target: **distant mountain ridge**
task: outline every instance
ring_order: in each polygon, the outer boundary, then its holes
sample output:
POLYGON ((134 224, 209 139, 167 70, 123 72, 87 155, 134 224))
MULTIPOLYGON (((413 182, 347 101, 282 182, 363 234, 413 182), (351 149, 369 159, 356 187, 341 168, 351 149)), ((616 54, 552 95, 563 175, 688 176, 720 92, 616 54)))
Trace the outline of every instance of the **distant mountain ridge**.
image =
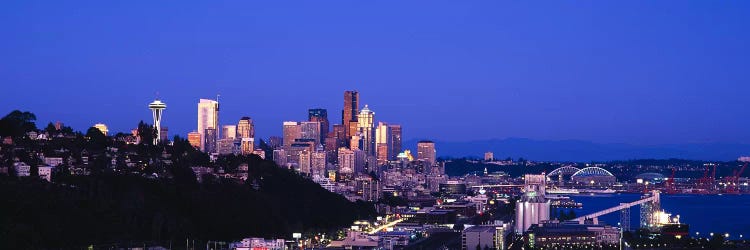
MULTIPOLYGON (((580 162, 643 159, 666 159, 671 158, 697 160, 722 161, 730 161, 744 155, 750 155, 750 144, 730 143, 669 144, 644 146, 619 143, 597 143, 579 140, 538 140, 522 138, 508 138, 504 139, 494 139, 459 142, 443 141, 435 141, 438 157, 483 157, 484 152, 492 151, 497 159, 503 159, 509 157, 516 159, 520 157, 531 160, 540 161, 571 161, 580 162)), ((404 144, 411 148, 416 148, 416 143, 420 140, 408 140, 404 144)))

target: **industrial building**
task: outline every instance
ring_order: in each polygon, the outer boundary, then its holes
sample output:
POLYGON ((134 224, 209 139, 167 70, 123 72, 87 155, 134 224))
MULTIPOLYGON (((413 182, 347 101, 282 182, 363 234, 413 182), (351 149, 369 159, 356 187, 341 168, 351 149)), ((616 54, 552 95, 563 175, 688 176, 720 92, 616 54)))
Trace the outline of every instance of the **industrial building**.
POLYGON ((541 223, 550 219, 550 201, 545 198, 546 182, 546 175, 534 175, 528 174, 524 176, 525 182, 524 193, 521 198, 516 204, 516 217, 515 232, 519 234, 523 233, 533 225, 541 223))
POLYGON ((493 225, 480 225, 467 228, 462 232, 462 249, 465 250, 482 249, 493 249, 502 250, 507 249, 508 241, 513 238, 508 236, 512 231, 511 224, 501 222, 497 222, 493 225))
POLYGON ((583 249, 608 245, 615 246, 619 243, 620 237, 620 230, 619 228, 601 224, 590 224, 562 223, 555 221, 532 225, 524 236, 524 244, 532 248, 570 247, 583 249))

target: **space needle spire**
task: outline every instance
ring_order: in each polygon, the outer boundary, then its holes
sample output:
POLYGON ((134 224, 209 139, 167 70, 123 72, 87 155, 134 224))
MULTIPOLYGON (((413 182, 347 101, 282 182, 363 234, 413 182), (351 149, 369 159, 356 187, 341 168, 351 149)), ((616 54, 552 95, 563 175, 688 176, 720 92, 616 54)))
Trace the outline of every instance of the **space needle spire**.
POLYGON ((153 144, 156 145, 160 142, 161 138, 161 123, 163 110, 167 107, 165 103, 161 102, 158 98, 156 100, 149 104, 149 108, 152 112, 153 118, 153 125, 156 131, 156 135, 153 139, 153 144))

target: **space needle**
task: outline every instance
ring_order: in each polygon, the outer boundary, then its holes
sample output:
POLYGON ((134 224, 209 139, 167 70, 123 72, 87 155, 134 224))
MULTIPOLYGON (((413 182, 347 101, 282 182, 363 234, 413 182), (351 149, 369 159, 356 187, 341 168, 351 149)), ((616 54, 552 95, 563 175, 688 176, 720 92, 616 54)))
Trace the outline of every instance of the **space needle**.
POLYGON ((153 117, 153 121, 154 127, 156 131, 156 135, 154 139, 153 140, 153 144, 156 145, 159 143, 161 136, 161 122, 163 110, 167 108, 166 104, 157 99, 156 100, 149 104, 149 108, 152 112, 153 117))

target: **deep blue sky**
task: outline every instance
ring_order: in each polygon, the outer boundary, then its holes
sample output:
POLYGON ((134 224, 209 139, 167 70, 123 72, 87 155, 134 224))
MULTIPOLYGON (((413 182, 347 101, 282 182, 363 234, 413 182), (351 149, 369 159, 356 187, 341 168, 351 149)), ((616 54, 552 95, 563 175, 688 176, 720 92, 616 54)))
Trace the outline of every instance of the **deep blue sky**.
POLYGON ((609 143, 655 144, 750 141, 749 101, 750 89, 750 1, 558 1, 538 2, 494 1, 309 1, 9 1, 0 8, 0 83, 4 88, 0 102, 0 112, 22 109, 36 113, 42 126, 50 121, 60 120, 80 131, 97 122, 104 122, 114 131, 128 131, 140 120, 151 120, 147 105, 158 93, 168 105, 163 124, 182 136, 196 127, 197 99, 221 94, 221 123, 235 123, 243 115, 254 117, 259 136, 280 135, 282 120, 305 120, 308 107, 327 107, 332 122, 339 123, 344 89, 355 89, 361 92, 362 104, 370 104, 378 120, 403 124, 405 137, 460 141, 490 138, 522 137, 545 140, 575 139, 609 143))

